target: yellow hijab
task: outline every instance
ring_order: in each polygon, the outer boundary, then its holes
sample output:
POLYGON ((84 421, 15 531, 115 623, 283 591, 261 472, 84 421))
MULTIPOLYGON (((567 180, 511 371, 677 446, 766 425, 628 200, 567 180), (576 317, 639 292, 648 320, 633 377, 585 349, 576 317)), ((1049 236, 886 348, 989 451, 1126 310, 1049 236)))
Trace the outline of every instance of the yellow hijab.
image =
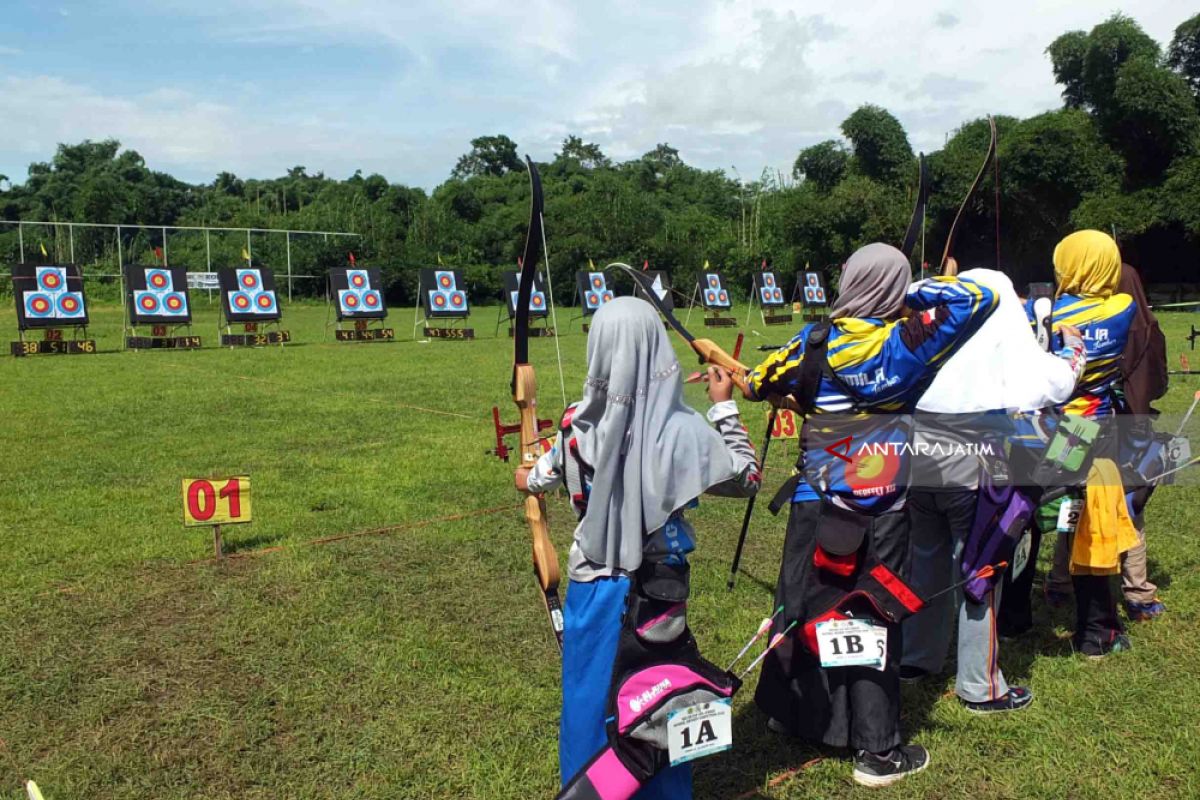
POLYGON ((1121 258, 1117 244, 1108 234, 1095 230, 1081 230, 1066 236, 1055 248, 1053 256, 1058 295, 1071 294, 1086 297, 1108 298, 1117 291, 1121 269, 1121 258))

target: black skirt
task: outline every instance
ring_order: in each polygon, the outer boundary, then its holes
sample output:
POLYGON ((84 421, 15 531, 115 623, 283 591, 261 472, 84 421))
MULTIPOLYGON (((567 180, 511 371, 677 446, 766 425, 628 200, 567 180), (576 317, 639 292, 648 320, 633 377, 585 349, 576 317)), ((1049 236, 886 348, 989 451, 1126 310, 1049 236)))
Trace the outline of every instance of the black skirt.
MULTIPOLYGON (((900 625, 873 616, 888 627, 888 659, 883 671, 867 667, 821 668, 819 657, 810 650, 801 631, 803 623, 832 607, 855 583, 858 576, 838 577, 813 566, 820 506, 819 502, 792 503, 775 601, 786 608, 777 625, 784 626, 784 620, 801 620, 802 624, 766 658, 754 698, 762 712, 782 723, 791 734, 829 746, 884 752, 900 744, 899 717, 899 663, 902 650, 900 625)), ((908 514, 902 510, 870 518, 859 555, 857 571, 872 563, 881 563, 901 578, 908 576, 908 514)), ((862 613, 871 616, 871 609, 865 608, 862 613)))

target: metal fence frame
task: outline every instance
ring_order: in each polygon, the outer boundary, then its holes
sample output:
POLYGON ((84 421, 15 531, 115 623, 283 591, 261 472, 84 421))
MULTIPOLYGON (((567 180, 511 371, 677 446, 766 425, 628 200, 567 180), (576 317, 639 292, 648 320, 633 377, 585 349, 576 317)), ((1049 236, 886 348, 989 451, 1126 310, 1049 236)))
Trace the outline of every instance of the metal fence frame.
POLYGON ((162 257, 164 266, 169 266, 168 231, 203 231, 205 239, 206 261, 207 271, 212 271, 210 234, 214 232, 221 233, 231 233, 244 232, 246 236, 246 253, 252 257, 251 233, 284 234, 286 251, 288 291, 288 299, 292 300, 292 282, 294 278, 308 278, 313 276, 292 274, 291 235, 306 236, 323 236, 326 242, 332 236, 363 237, 360 233, 337 231, 306 231, 286 229, 226 227, 153 225, 19 220, 0 220, 0 225, 13 225, 17 226, 20 260, 25 262, 23 226, 27 225, 34 226, 66 226, 68 230, 70 261, 75 262, 74 227, 112 229, 116 233, 118 275, 123 267, 123 257, 121 237, 121 229, 136 230, 159 230, 162 234, 162 257))

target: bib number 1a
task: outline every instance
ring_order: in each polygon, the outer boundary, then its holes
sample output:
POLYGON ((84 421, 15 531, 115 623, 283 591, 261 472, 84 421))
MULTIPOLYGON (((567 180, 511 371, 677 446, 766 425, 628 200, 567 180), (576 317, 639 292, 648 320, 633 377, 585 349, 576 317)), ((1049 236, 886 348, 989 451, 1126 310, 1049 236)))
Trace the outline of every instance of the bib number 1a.
POLYGON ((727 750, 732 747, 732 713, 730 700, 722 699, 670 712, 668 719, 668 747, 670 762, 673 766, 727 750))

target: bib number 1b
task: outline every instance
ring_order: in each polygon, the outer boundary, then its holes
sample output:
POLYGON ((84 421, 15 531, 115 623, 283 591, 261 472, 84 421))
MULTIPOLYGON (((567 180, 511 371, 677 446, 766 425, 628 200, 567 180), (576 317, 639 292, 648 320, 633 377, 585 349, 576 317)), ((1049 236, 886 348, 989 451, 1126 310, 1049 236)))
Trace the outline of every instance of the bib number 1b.
POLYGON ((852 666, 866 666, 881 670, 886 666, 888 632, 887 628, 862 619, 827 620, 816 625, 816 633, 822 667, 829 668, 852 666))

